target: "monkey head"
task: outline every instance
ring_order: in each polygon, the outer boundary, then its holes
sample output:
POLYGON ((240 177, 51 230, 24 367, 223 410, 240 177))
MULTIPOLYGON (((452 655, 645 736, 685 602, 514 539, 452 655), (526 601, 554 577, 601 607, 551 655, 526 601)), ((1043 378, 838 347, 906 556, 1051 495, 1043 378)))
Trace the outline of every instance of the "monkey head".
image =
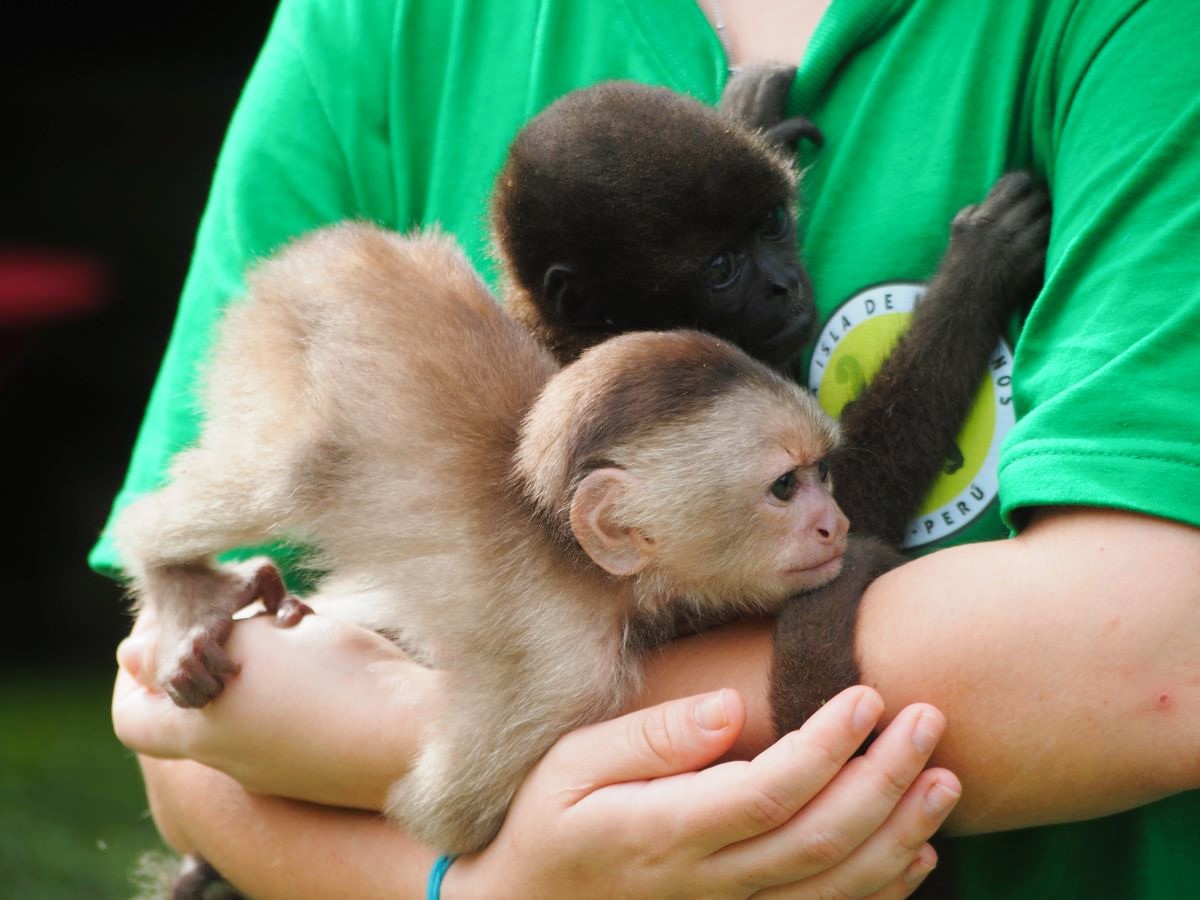
POLYGON ((557 531, 575 542, 593 562, 613 576, 636 577, 638 600, 651 605, 682 597, 702 608, 772 609, 787 596, 825 584, 839 573, 849 524, 832 497, 827 459, 838 443, 838 429, 812 396, 732 346, 705 333, 682 331, 629 333, 592 348, 552 379, 523 423, 515 470, 526 494, 557 531))
POLYGON ((609 336, 627 331, 680 328, 701 329, 735 343, 752 356, 780 367, 808 342, 814 318, 809 278, 798 261, 794 220, 797 173, 777 148, 732 118, 676 92, 628 82, 608 82, 568 94, 530 121, 515 138, 493 194, 492 222, 510 310, 565 362, 609 336))

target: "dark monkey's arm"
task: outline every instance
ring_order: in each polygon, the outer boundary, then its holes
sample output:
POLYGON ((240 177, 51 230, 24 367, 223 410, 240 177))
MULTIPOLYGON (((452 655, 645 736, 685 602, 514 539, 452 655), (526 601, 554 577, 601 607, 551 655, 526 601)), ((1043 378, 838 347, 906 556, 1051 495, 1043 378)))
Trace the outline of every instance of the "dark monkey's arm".
POLYGON ((906 332, 869 385, 841 414, 845 449, 834 462, 836 496, 854 531, 896 544, 954 448, 956 437, 974 398, 1006 319, 1016 310, 1031 303, 1041 286, 1050 218, 1049 194, 1026 173, 1012 173, 1001 178, 981 204, 966 207, 952 221, 950 245, 906 332))
MULTIPOLYGON (((1033 301, 1041 285, 1050 218, 1049 195, 1026 174, 1014 173, 1000 179, 982 203, 964 208, 953 220, 949 247, 912 319, 912 323, 875 378, 841 414, 846 451, 833 461, 836 498, 857 533, 897 544, 947 459, 953 457, 955 441, 1009 315, 1033 301)), ((768 140, 790 147, 803 137, 821 143, 820 131, 804 117, 783 118, 788 93, 795 76, 795 68, 765 63, 745 70, 731 80, 720 101, 720 109, 761 131, 768 140)))

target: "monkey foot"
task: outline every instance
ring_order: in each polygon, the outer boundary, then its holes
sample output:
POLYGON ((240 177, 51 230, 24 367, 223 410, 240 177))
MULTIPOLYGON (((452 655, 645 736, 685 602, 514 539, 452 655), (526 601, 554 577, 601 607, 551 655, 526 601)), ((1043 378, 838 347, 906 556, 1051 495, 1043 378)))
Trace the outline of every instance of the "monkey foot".
POLYGON ((274 616, 275 622, 279 627, 292 627, 313 610, 301 600, 288 592, 279 569, 271 560, 265 557, 256 557, 233 568, 240 573, 244 573, 245 582, 238 592, 236 610, 256 600, 261 600, 266 612, 274 616))
POLYGON ((276 626, 285 628, 294 626, 306 615, 314 613, 313 609, 296 596, 286 595, 273 608, 268 604, 267 609, 268 613, 273 613, 276 626))
POLYGON ((225 679, 238 671, 240 667, 229 658, 222 645, 232 629, 232 619, 221 617, 206 625, 196 626, 189 630, 184 640, 184 649, 163 682, 163 689, 178 706, 186 708, 198 708, 205 705, 222 691, 225 679))

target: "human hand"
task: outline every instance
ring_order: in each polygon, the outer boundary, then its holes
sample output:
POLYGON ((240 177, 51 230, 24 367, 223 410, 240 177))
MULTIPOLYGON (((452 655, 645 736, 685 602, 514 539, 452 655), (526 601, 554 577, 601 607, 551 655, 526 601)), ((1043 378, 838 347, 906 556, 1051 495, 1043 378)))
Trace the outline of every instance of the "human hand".
POLYGON ((961 789, 958 779, 945 769, 921 770, 946 724, 937 709, 919 703, 902 710, 863 756, 847 761, 878 721, 884 706, 876 691, 860 686, 841 692, 806 723, 749 762, 729 762, 696 772, 726 752, 742 728, 746 712, 739 694, 730 690, 671 702, 577 730, 561 739, 529 776, 515 798, 501 832, 487 849, 456 861, 443 883, 443 897, 638 897, 797 898, 830 896, 892 898, 908 897, 933 867, 937 856, 926 842, 956 803, 961 789))
POLYGON ((404 774, 420 735, 420 723, 431 720, 438 701, 439 673, 411 663, 395 645, 372 632, 318 615, 309 615, 290 628, 278 628, 266 615, 237 621, 226 646, 229 656, 242 667, 225 692, 202 709, 181 709, 152 684, 153 654, 157 628, 152 612, 142 612, 130 636, 117 649, 119 668, 111 709, 117 738, 136 752, 159 758, 190 758, 230 775, 251 791, 334 805, 380 810, 390 784, 404 774))

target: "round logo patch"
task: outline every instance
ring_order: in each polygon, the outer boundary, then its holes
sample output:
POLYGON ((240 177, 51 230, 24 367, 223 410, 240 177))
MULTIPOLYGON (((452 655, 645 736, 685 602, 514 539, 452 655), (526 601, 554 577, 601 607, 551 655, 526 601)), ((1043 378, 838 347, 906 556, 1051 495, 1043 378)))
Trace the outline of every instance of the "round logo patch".
MULTIPOLYGON (((989 506, 997 495, 997 466, 1001 442, 1015 422, 1011 391, 1012 351, 1002 338, 988 363, 989 376, 984 379, 958 436, 956 457, 948 461, 916 516, 908 525, 904 547, 915 548, 946 538, 971 525, 989 506)), ((817 340, 809 370, 808 384, 825 410, 838 419, 844 407, 870 382, 906 328, 927 287, 921 283, 897 282, 873 286, 849 298, 831 315, 817 340)))

